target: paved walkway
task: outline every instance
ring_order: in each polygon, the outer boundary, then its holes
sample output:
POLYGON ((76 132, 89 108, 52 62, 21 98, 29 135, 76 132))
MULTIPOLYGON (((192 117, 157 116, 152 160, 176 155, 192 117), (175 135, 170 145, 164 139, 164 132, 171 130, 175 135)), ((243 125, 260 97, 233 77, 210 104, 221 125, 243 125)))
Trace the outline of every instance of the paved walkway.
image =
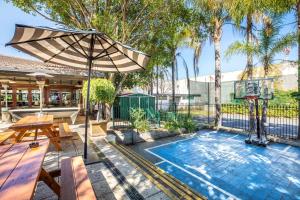
MULTIPOLYGON (((90 139, 92 140, 95 145, 99 148, 106 158, 110 160, 126 179, 129 185, 133 186, 143 197, 145 199, 151 200, 162 199, 160 200, 166 199, 170 199, 160 190, 149 180, 137 169, 127 161, 124 155, 123 155, 109 144, 104 141, 102 137, 91 137, 90 139)), ((84 130, 82 127, 73 127, 83 136, 84 130)))

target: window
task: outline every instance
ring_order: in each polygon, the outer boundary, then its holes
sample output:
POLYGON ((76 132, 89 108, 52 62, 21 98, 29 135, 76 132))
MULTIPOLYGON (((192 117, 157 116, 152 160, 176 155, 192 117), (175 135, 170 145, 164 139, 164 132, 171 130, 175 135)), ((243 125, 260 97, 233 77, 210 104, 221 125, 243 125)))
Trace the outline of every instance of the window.
POLYGON ((60 104, 61 99, 60 96, 59 91, 55 90, 50 90, 49 100, 49 104, 55 106, 59 106, 60 104))
POLYGON ((28 90, 22 89, 17 89, 16 93, 17 101, 17 106, 20 107, 28 106, 28 90))
POLYGON ((39 106, 40 104, 40 91, 38 90, 32 90, 32 105, 35 106, 39 106))
MULTIPOLYGON (((13 102, 12 99, 12 90, 8 90, 7 93, 7 97, 8 107, 12 107, 13 102)), ((1 98, 1 107, 5 107, 5 90, 1 90, 1 96, 0 94, 1 98)))
POLYGON ((62 105, 65 106, 71 106, 71 102, 72 104, 71 99, 71 92, 67 92, 65 91, 61 93, 62 97, 62 105))

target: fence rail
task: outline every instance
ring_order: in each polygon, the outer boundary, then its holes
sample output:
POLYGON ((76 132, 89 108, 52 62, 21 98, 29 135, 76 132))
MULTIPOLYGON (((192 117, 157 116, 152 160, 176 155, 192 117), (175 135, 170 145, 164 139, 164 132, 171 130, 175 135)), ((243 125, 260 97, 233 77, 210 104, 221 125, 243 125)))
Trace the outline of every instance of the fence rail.
MULTIPOLYGON (((298 107, 296 106, 276 105, 268 106, 267 114, 267 134, 272 135, 279 137, 290 139, 297 139, 298 135, 298 107)), ((223 126, 242 129, 248 131, 249 129, 249 105, 223 104, 222 109, 223 116, 222 123, 223 126)), ((259 106, 259 112, 261 112, 261 106, 259 106)), ((261 113, 258 114, 261 116, 261 113)))
MULTIPOLYGON (((273 105, 268 106, 267 129, 267 134, 288 139, 298 139, 298 106, 273 105)), ((241 129, 249 132, 249 106, 246 104, 222 104, 222 126, 241 129)), ((190 109, 190 116, 196 121, 203 124, 211 124, 214 122, 215 112, 215 104, 206 105, 208 104, 192 104, 189 109, 188 105, 182 104, 177 104, 176 107, 177 115, 187 115, 190 109)), ((172 118, 173 112, 173 107, 168 105, 169 104, 159 105, 155 112, 159 115, 159 123, 168 119, 172 118)), ((129 119, 122 118, 120 112, 120 108, 114 107, 113 111, 114 119, 113 117, 114 126, 126 127, 130 126, 129 119)), ((261 117, 261 105, 259 108, 260 115, 261 117)), ((149 118, 154 123, 158 122, 149 118)))

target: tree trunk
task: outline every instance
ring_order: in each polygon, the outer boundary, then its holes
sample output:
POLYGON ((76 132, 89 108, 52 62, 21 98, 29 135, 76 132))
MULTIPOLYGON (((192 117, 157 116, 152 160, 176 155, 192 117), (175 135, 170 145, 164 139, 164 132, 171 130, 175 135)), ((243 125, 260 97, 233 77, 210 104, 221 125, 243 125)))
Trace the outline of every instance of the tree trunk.
POLYGON ((105 104, 104 109, 104 114, 105 118, 104 119, 108 121, 111 119, 111 105, 107 104, 105 104))
POLYGON ((175 83, 175 59, 176 59, 175 55, 176 51, 174 49, 173 53, 172 64, 171 68, 172 66, 172 102, 171 111, 176 112, 176 108, 175 93, 175 86, 176 88, 175 83))
MULTIPOLYGON (((251 133, 255 132, 255 121, 254 106, 254 102, 253 100, 249 100, 249 123, 250 131, 251 133)), ((246 35, 247 44, 251 44, 252 42, 253 35, 252 34, 253 23, 252 22, 252 15, 250 12, 247 16, 247 20, 246 35)), ((252 53, 247 53, 247 67, 246 65, 247 70, 247 74, 248 80, 252 80, 253 78, 253 57, 252 53)))
POLYGON ((298 139, 300 139, 300 97, 299 99, 300 91, 300 78, 299 80, 300 74, 300 1, 298 1, 297 4, 297 22, 298 28, 297 26, 298 40, 298 99, 299 97, 298 102, 298 139))
POLYGON ((221 120, 222 122, 221 115, 221 59, 220 55, 221 51, 221 47, 220 44, 222 31, 220 22, 216 20, 215 24, 215 28, 213 38, 214 42, 215 54, 215 110, 216 114, 215 119, 215 125, 217 128, 221 126, 221 120))
POLYGON ((101 104, 99 103, 97 103, 98 108, 96 120, 99 122, 101 118, 101 104))

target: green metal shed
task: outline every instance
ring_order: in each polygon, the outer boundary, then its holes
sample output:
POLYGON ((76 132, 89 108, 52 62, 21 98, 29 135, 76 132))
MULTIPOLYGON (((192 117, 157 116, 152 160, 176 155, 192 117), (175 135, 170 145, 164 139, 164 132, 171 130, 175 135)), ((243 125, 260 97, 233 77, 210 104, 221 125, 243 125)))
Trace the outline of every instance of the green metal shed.
POLYGON ((155 97, 150 95, 138 93, 132 93, 128 94, 124 94, 116 97, 116 98, 113 105, 113 119, 124 120, 129 120, 130 118, 130 112, 131 108, 139 108, 143 109, 146 113, 147 114, 147 118, 149 118, 151 113, 155 113, 155 97))

